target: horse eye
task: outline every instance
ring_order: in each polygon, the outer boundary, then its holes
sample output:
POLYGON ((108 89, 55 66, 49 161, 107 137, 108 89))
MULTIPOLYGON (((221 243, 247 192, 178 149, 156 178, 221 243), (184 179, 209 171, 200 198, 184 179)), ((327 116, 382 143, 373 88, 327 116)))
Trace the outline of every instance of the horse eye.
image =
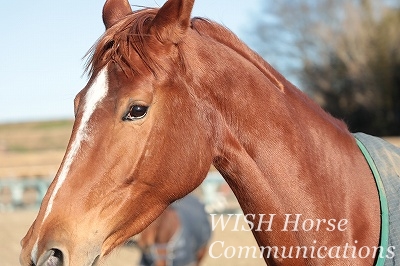
POLYGON ((148 110, 148 106, 140 105, 134 105, 132 106, 131 106, 127 114, 123 117, 123 121, 132 121, 144 118, 146 115, 148 110))

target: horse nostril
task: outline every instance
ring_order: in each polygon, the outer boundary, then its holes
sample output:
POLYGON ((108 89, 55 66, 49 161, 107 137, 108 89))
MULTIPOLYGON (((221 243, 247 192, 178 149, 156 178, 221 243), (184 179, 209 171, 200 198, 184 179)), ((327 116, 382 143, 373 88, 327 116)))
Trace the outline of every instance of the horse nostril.
MULTIPOLYGON (((54 248, 55 249, 51 249, 44 253, 40 259, 39 260, 37 265, 40 266, 63 266, 64 256, 62 251, 54 248)), ((36 265, 34 264, 32 263, 32 265, 36 265)))
POLYGON ((53 252, 51 256, 48 259, 45 265, 48 266, 62 266, 63 264, 63 254, 61 250, 57 249, 51 249, 52 253, 53 252))
POLYGON ((53 256, 59 258, 62 262, 63 258, 63 254, 61 250, 57 249, 52 249, 54 252, 53 256))

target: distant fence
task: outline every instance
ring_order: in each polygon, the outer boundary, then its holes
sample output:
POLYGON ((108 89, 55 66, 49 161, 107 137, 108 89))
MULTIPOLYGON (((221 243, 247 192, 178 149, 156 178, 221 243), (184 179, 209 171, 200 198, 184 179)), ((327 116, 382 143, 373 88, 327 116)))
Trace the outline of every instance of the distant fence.
MULTIPOLYGON (((53 177, 44 178, 44 177, 27 177, 23 178, 10 178, 0 179, 0 211, 11 211, 21 209, 34 208, 38 208, 50 184, 53 177)), ((206 210, 211 213, 239 212, 240 208, 234 195, 225 181, 219 173, 215 171, 211 171, 199 188, 200 195, 206 207, 206 210)))
POLYGON ((209 213, 235 213, 241 211, 240 207, 235 196, 228 185, 218 171, 210 171, 200 187, 203 201, 206 207, 206 211, 209 213))
POLYGON ((39 207, 44 196, 51 182, 51 178, 30 178, 5 178, 0 179, 0 211, 14 210, 18 209, 35 208, 39 207))

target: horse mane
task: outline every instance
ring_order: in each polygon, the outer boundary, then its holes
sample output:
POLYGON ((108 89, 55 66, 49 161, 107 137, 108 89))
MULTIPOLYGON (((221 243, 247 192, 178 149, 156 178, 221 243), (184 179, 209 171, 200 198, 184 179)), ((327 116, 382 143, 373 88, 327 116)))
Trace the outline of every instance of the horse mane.
POLYGON ((348 131, 347 125, 341 120, 335 118, 325 111, 291 83, 281 74, 276 70, 258 54, 251 49, 235 35, 232 31, 221 25, 212 21, 202 18, 197 17, 192 20, 192 28, 202 35, 205 35, 228 47, 246 59, 259 69, 281 92, 290 91, 305 103, 309 108, 313 109, 318 113, 319 113, 332 123, 335 127, 342 131, 348 131))
POLYGON ((192 28, 196 30, 199 34, 208 36, 220 43, 230 48, 237 53, 249 61, 259 69, 276 87, 283 91, 288 82, 285 78, 270 65, 259 55, 252 50, 245 44, 231 31, 225 27, 219 24, 209 20, 202 18, 197 17, 192 20, 192 28))

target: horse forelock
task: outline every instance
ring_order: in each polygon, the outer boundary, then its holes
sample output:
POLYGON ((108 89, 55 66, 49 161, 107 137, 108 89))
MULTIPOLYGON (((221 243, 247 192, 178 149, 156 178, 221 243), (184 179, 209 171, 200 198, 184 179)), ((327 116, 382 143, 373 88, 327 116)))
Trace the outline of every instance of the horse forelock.
MULTIPOLYGON (((110 62, 116 63, 127 75, 132 74, 141 74, 142 70, 132 61, 130 56, 134 53, 140 58, 146 68, 154 74, 162 67, 157 59, 154 55, 149 53, 148 44, 145 40, 149 40, 151 23, 157 14, 159 9, 155 8, 148 8, 138 11, 136 11, 117 23, 106 31, 90 49, 86 55, 88 59, 86 63, 86 71, 90 76, 94 76, 110 62)), ((282 91, 287 84, 286 79, 245 44, 230 30, 219 24, 203 18, 196 17, 191 20, 191 28, 202 35, 206 35, 221 44, 228 47, 252 63, 271 80, 272 83, 282 91)), ((179 54, 180 66, 185 68, 184 55, 179 54)))
MULTIPOLYGON (((154 55, 149 54, 146 40, 150 35, 149 31, 151 24, 159 9, 153 8, 147 8, 133 13, 117 23, 106 31, 96 42, 90 49, 85 56, 87 59, 85 71, 91 76, 94 75, 111 61, 117 64, 124 70, 125 74, 135 73, 140 74, 141 70, 131 62, 130 55, 136 53, 149 71, 155 73, 160 67, 154 55)), ((271 79, 271 81, 281 89, 285 86, 281 83, 287 80, 275 70, 258 55, 248 47, 230 30, 219 24, 203 18, 196 17, 192 19, 191 28, 203 35, 207 35, 221 44, 227 46, 237 53, 244 57, 255 65, 271 79)), ((179 55, 180 59, 184 59, 183 55, 179 55)))
POLYGON ((120 66, 126 75, 133 74, 141 74, 142 70, 135 65, 130 58, 131 58, 132 53, 136 53, 148 70, 155 72, 157 65, 154 59, 146 50, 146 40, 149 35, 149 29, 151 22, 157 14, 158 9, 148 8, 133 13, 117 23, 106 31, 90 49, 85 56, 88 58, 86 64, 86 71, 91 76, 96 75, 97 72, 105 67, 108 63, 113 62, 120 66))

